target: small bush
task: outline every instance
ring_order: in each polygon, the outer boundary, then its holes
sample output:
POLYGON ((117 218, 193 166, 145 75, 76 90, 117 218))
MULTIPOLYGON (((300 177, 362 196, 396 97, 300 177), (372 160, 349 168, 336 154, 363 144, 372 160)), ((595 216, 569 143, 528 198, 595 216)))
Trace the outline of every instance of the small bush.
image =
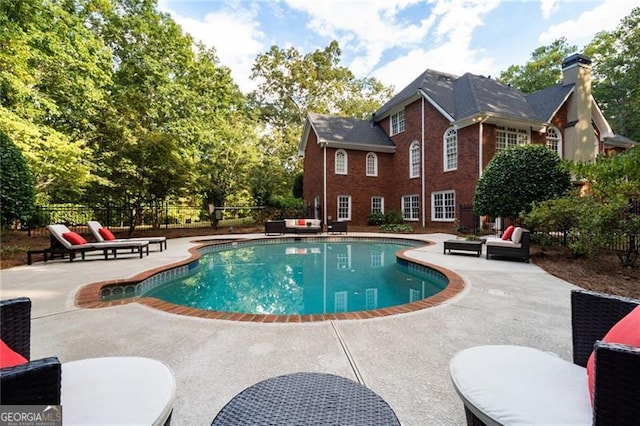
POLYGON ((401 213, 397 211, 393 210, 388 210, 384 215, 384 224, 402 224, 404 223, 404 219, 401 213))
POLYGON ((370 214, 367 219, 367 225, 372 226, 378 226, 384 224, 384 220, 385 218, 383 213, 379 212, 375 212, 375 213, 370 214))
POLYGON ((395 223, 391 224, 384 224, 380 226, 380 231, 384 232, 397 233, 413 233, 413 227, 407 224, 402 224, 395 223))

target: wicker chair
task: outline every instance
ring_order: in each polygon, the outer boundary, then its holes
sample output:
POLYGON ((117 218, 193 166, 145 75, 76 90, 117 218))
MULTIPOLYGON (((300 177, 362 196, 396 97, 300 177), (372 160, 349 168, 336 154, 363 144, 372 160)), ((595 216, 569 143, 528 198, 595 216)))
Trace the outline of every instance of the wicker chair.
MULTIPOLYGON (((580 388, 572 397, 587 411, 580 414, 587 424, 604 425, 637 425, 640 418, 640 352, 640 348, 608 343, 600 341, 610 328, 637 306, 640 302, 636 300, 575 289, 571 294, 573 345, 573 363, 545 353, 528 348, 508 346, 488 346, 463 350, 455 356, 450 365, 450 372, 454 386, 463 401, 468 425, 503 424, 504 419, 496 419, 496 415, 486 414, 487 408, 482 409, 469 402, 470 394, 468 387, 462 390, 457 376, 465 367, 477 371, 486 368, 477 362, 483 352, 516 349, 520 354, 527 350, 536 351, 538 357, 542 358, 546 356, 556 369, 549 381, 565 380, 569 376, 577 376, 586 384, 586 370, 575 366, 585 367, 590 354, 595 350, 596 367, 593 409, 588 399, 586 388, 580 388), (474 358, 467 358, 470 362, 466 365, 460 365, 459 354, 465 352, 472 354, 474 358), (578 370, 564 376, 564 370, 578 370), (474 353, 473 349, 481 349, 474 353)), ((484 398, 491 387, 503 390, 510 396, 525 389, 529 396, 522 404, 520 399, 510 418, 527 424, 527 419, 521 418, 524 413, 546 412, 549 406, 532 406, 530 402, 538 398, 530 393, 538 391, 551 395, 559 388, 551 385, 545 389, 530 389, 531 383, 501 383, 487 387, 485 383, 471 383, 476 396, 480 387, 484 398)), ((508 363, 503 360, 498 360, 498 369, 503 369, 508 363)), ((512 410, 513 406, 508 406, 492 408, 512 410)), ((569 410, 576 409, 560 405, 560 410, 569 410)), ((556 416, 553 421, 546 422, 561 423, 556 416)), ((468 379, 465 386, 470 384, 468 379)), ((517 364, 520 360, 513 360, 517 364)))
POLYGON ((61 364, 57 357, 51 357, 35 360, 30 360, 31 300, 25 297, 0 301, 0 329, 1 339, 12 349, 30 361, 26 364, 0 369, 0 404, 23 405, 59 405, 61 396, 61 364))

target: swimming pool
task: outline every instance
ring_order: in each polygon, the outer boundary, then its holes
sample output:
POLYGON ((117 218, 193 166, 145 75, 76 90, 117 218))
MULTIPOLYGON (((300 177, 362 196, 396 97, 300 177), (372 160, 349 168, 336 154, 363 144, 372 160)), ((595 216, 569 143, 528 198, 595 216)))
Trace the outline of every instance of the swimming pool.
POLYGON ((198 260, 163 282, 143 283, 141 296, 155 298, 178 305, 205 310, 266 315, 306 315, 365 311, 405 304, 430 297, 446 288, 448 280, 444 274, 427 268, 396 261, 396 252, 415 246, 409 242, 385 242, 350 240, 304 240, 297 241, 237 244, 212 248, 198 260))

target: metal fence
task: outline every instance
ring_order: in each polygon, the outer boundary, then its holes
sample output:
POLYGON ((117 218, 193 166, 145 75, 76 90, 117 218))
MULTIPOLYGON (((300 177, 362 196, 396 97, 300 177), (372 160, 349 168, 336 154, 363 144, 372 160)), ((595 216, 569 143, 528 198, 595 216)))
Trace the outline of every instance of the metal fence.
POLYGON ((86 223, 91 220, 99 221, 103 226, 116 230, 123 230, 130 229, 134 225, 136 230, 153 229, 165 229, 214 228, 218 227, 249 226, 262 223, 265 208, 261 206, 222 207, 167 204, 162 204, 127 207, 109 205, 99 206, 61 204, 59 205, 37 206, 33 217, 26 225, 26 230, 30 236, 49 235, 45 225, 54 224, 64 224, 73 230, 86 231, 86 223))

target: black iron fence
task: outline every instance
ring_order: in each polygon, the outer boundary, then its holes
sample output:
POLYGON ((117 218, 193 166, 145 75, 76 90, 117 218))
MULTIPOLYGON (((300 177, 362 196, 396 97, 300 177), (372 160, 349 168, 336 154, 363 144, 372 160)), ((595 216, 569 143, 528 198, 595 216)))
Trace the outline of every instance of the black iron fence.
POLYGON ((116 206, 112 205, 94 206, 68 204, 37 206, 33 217, 26 225, 26 230, 30 236, 49 235, 45 225, 54 224, 64 224, 73 230, 85 231, 87 222, 91 220, 99 221, 103 226, 116 230, 135 229, 139 230, 152 229, 164 229, 211 228, 255 225, 263 222, 266 211, 263 206, 244 206, 224 207, 184 205, 163 203, 163 204, 132 206, 116 206))

